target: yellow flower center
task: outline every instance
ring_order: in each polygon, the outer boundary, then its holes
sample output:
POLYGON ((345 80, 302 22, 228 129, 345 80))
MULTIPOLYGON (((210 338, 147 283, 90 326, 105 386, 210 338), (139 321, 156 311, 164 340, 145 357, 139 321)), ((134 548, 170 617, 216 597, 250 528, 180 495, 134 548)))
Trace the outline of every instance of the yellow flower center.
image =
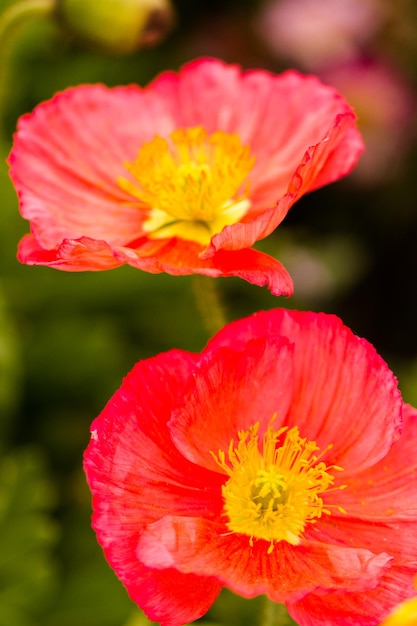
POLYGON ((270 424, 264 436, 260 451, 258 432, 260 423, 258 422, 247 430, 238 432, 239 441, 236 448, 233 439, 230 443, 226 460, 225 452, 220 450, 217 456, 211 453, 220 467, 226 472, 229 478, 222 488, 225 514, 228 518, 227 527, 234 532, 248 535, 252 546, 254 538, 269 541, 268 555, 273 551, 275 542, 286 541, 293 545, 297 545, 307 523, 313 523, 324 514, 331 514, 330 508, 335 508, 344 513, 344 508, 334 505, 325 507, 321 495, 334 489, 342 489, 346 486, 334 487, 334 477, 330 471, 343 469, 337 466, 327 466, 319 458, 333 446, 328 446, 318 457, 314 453, 319 449, 315 442, 300 437, 298 427, 288 430, 286 426, 277 431, 270 424))
POLYGON ((247 178, 254 164, 249 148, 242 145, 237 135, 218 131, 210 135, 201 126, 187 129, 179 129, 171 133, 168 140, 158 136, 143 145, 134 163, 126 165, 136 182, 120 179, 119 184, 149 209, 149 216, 144 223, 144 229, 154 238, 165 238, 176 237, 197 242, 205 246, 209 244, 211 237, 228 225, 236 223, 247 211, 250 206, 247 178))

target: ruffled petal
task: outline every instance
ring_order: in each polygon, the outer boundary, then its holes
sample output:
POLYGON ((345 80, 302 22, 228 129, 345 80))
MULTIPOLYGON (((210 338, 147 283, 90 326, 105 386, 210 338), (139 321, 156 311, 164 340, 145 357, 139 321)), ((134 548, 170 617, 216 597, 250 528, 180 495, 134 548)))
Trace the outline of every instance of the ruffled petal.
POLYGON ((116 259, 111 248, 106 242, 102 241, 94 240, 84 237, 78 240, 64 240, 57 249, 47 250, 40 246, 34 235, 27 235, 19 242, 18 253, 17 255, 20 262, 30 265, 43 265, 66 271, 91 271, 111 269, 123 264, 116 259))
POLYGON ((154 240, 142 239, 136 243, 134 248, 120 246, 112 247, 106 242, 84 237, 74 240, 64 239, 58 247, 52 250, 47 250, 41 246, 33 235, 26 235, 20 242, 17 256, 20 261, 29 265, 43 265, 66 271, 93 271, 111 269, 126 264, 150 273, 158 273, 165 272, 175 276, 195 273, 212 277, 225 277, 236 276, 259 286, 267 285, 273 295, 291 295, 293 291, 293 282, 286 269, 277 261, 268 255, 252 249, 232 251, 221 251, 212 258, 205 260, 200 258, 201 246, 195 243, 173 239, 169 240, 154 240))
POLYGON ((336 592, 323 595, 310 594, 299 601, 287 604, 287 608, 290 614, 299 626, 348 626, 378 626, 381 622, 398 603, 415 595, 412 572, 406 567, 394 567, 385 574, 376 588, 362 593, 354 593, 336 592))
POLYGON ((275 601, 284 602, 297 599, 312 591, 321 591, 330 589, 357 590, 363 591, 374 588, 378 583, 383 573, 389 566, 391 559, 387 554, 376 555, 369 550, 353 549, 321 543, 303 543, 298 546, 292 546, 285 541, 275 544, 272 554, 267 554, 268 542, 256 539, 252 548, 249 544, 249 537, 228 532, 222 523, 200 519, 169 516, 149 525, 139 541, 138 552, 142 561, 157 568, 176 567, 184 573, 192 572, 207 576, 214 576, 230 589, 246 597, 253 597, 260 594, 266 594, 275 601))
POLYGON ((168 103, 170 115, 175 116, 176 124, 180 127, 187 127, 202 126, 210 133, 220 130, 227 132, 237 132, 236 117, 236 110, 239 105, 239 97, 242 69, 237 65, 229 65, 216 59, 204 58, 192 61, 181 68, 178 73, 170 72, 164 72, 150 83, 147 90, 158 103, 168 103))
POLYGON ((247 343, 244 349, 238 352, 230 348, 222 348, 206 351, 197 363, 192 381, 181 406, 173 411, 169 426, 172 437, 182 454, 192 462, 216 471, 221 471, 210 453, 217 454, 220 449, 227 453, 232 438, 237 444, 239 431, 247 429, 259 421, 261 425, 259 433, 261 437, 275 415, 274 427, 279 428, 292 400, 292 348, 285 339, 264 337, 247 343))
POLYGON ((166 427, 172 408, 179 403, 185 385, 194 368, 195 356, 179 351, 172 351, 138 364, 125 379, 122 385, 92 425, 92 437, 84 458, 84 466, 93 497, 93 526, 108 561, 124 584, 130 596, 143 608, 150 618, 166 626, 180 626, 202 616, 214 601, 221 587, 215 578, 182 574, 170 568, 162 572, 145 565, 138 559, 137 548, 141 533, 146 524, 173 510, 181 513, 193 511, 195 515, 217 516, 221 508, 220 487, 218 476, 189 463, 174 447, 166 427))
MULTIPOLYGON (((240 99, 241 103, 239 123, 239 133, 243 141, 251 146, 257 160, 251 176, 252 197, 255 205, 273 206, 265 200, 275 187, 275 200, 291 191, 291 181, 300 165, 305 159, 305 153, 321 146, 328 159, 325 170, 327 183, 349 173, 363 150, 363 143, 355 123, 356 117, 352 109, 334 88, 323 84, 315 76, 307 76, 291 70, 275 76, 265 72, 248 72, 243 75, 240 99), (340 149, 345 149, 343 162, 337 158, 340 149)), ((324 185, 324 179, 317 179, 316 186, 324 185)))
MULTIPOLYGON (((401 520, 408 521, 411 525, 408 531, 406 525, 402 526, 405 544, 409 542, 417 515, 417 458, 415 446, 417 439, 417 410, 406 404, 403 411, 403 427, 402 434, 397 438, 388 454, 376 464, 364 471, 352 476, 346 481, 347 487, 343 494, 343 505, 351 517, 377 522, 397 523, 401 520)), ((417 559, 417 535, 414 543, 417 559)))
POLYGON ((136 206, 132 206, 132 197, 123 191, 117 182, 118 176, 126 176, 125 162, 134 159, 142 141, 149 136, 153 126, 143 107, 143 98, 139 87, 122 87, 111 90, 101 85, 86 85, 66 90, 36 108, 33 113, 22 117, 19 122, 13 148, 9 158, 10 174, 18 192, 21 214, 31 222, 32 231, 41 246, 49 250, 57 247, 63 239, 76 239, 83 236, 104 240, 113 245, 125 244, 142 233, 142 213, 136 206))
POLYGON ((340 178, 350 172, 356 163, 363 148, 362 141, 354 126, 355 117, 352 112, 338 115, 334 126, 323 139, 318 137, 316 145, 310 146, 294 165, 294 169, 288 174, 286 181, 286 187, 281 196, 276 194, 273 203, 271 199, 268 210, 258 213, 251 219, 251 213, 240 222, 226 227, 212 238, 211 242, 204 254, 205 257, 210 257, 217 249, 230 250, 251 247, 255 241, 265 238, 279 225, 292 205, 306 193, 340 178))
POLYGON ((172 351, 137 364, 91 427, 92 436, 84 458, 84 466, 93 497, 93 524, 100 542, 119 575, 117 563, 126 560, 126 553, 130 553, 130 560, 134 560, 134 549, 137 536, 144 524, 172 512, 212 516, 218 514, 222 507, 220 488, 221 479, 218 474, 200 468, 190 463, 177 451, 170 437, 167 424, 173 408, 179 404, 186 385, 194 367, 194 356, 180 351, 172 351))
POLYGON ((210 259, 214 266, 219 269, 222 276, 236 276, 242 278, 248 282, 262 287, 266 285, 272 294, 276 296, 284 295, 288 296, 292 295, 294 288, 293 282, 289 274, 283 265, 270 256, 250 248, 242 250, 226 251, 221 250, 210 259))
POLYGON ((297 424, 303 437, 316 441, 322 450, 329 445, 333 446, 324 457, 326 463, 339 465, 344 468, 343 481, 349 476, 372 466, 387 454, 401 427, 402 399, 394 376, 387 365, 368 342, 356 336, 335 316, 323 314, 276 309, 270 311, 260 312, 248 318, 231 323, 219 332, 208 345, 208 349, 220 346, 232 346, 240 350, 253 337, 284 336, 294 345, 294 376, 293 401, 285 420, 290 427, 297 424))
MULTIPOLYGON (((417 574, 417 536, 415 520, 409 521, 392 519, 388 521, 381 521, 377 518, 373 520, 363 520, 347 515, 334 514, 321 517, 320 524, 308 525, 304 534, 306 539, 318 542, 322 542, 345 546, 349 548, 357 548, 371 550, 377 553, 386 552, 390 554, 396 563, 414 567, 417 574)), ((334 499, 344 506, 344 499, 339 497, 334 499)), ((326 507, 328 504, 328 498, 326 498, 326 507)))
POLYGON ((138 559, 131 562, 127 561, 120 577, 126 588, 131 599, 137 603, 147 615, 150 620, 156 622, 162 626, 182 626, 190 623, 204 615, 216 599, 221 589, 221 585, 215 578, 198 576, 191 574, 183 574, 174 569, 157 570, 151 567, 144 566, 138 559))
MULTIPOLYGON (((316 77, 303 75, 293 70, 276 75, 264 70, 244 71, 237 65, 229 65, 215 59, 199 59, 184 66, 178 75, 170 73, 158 77, 150 86, 150 90, 156 93, 165 101, 172 103, 179 124, 186 127, 202 125, 210 132, 218 130, 238 134, 244 144, 249 146, 255 158, 255 165, 250 177, 250 193, 254 212, 274 206, 280 198, 288 192, 289 185, 307 150, 323 142, 328 160, 326 171, 327 183, 341 177, 351 170, 363 149, 363 143, 355 124, 356 118, 351 108, 335 89, 320 82, 316 77), (346 117, 342 132, 334 137, 334 127, 341 125, 341 117, 346 117), (342 139, 343 147, 338 145, 342 139), (339 156, 339 147, 343 154, 339 156)), ((326 184, 323 176, 316 186, 326 184)))
POLYGON ((135 248, 135 253, 125 249, 120 249, 115 252, 115 257, 143 270, 146 263, 149 268, 152 262, 156 271, 165 272, 172 275, 184 275, 194 273, 214 277, 225 277, 236 276, 259 286, 267 285, 273 295, 291 295, 293 291, 293 282, 287 271, 279 262, 268 255, 252 249, 230 251, 220 251, 210 259, 201 258, 201 246, 192 242, 173 239, 169 240, 141 240, 140 244, 135 248))
POLYGON ((234 250, 237 251, 244 248, 250 248, 254 242, 264 237, 275 229, 282 221, 297 198, 296 194, 292 194, 288 193, 276 203, 275 207, 262 211, 251 220, 239 222, 230 226, 225 226, 221 232, 213 236, 209 244, 200 256, 204 259, 209 259, 221 250, 225 252, 234 250))

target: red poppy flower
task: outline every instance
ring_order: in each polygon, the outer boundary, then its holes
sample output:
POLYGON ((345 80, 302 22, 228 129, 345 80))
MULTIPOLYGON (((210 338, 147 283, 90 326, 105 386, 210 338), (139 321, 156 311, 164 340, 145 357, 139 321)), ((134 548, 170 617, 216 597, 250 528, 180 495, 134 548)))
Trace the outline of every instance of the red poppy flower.
POLYGON ((133 598, 151 618, 165 626, 179 626, 204 615, 223 586, 249 598, 263 593, 286 606, 301 626, 376 625, 403 599, 414 594, 413 578, 417 570, 417 458, 415 454, 417 412, 407 406, 401 435, 403 404, 393 374, 368 342, 357 337, 334 316, 276 309, 232 323, 219 332, 200 355, 174 350, 138 363, 92 426, 92 438, 85 455, 85 469, 93 497, 93 525, 107 558, 133 598))
POLYGON ((342 177, 353 168, 362 150, 362 141, 356 127, 354 112, 334 89, 323 85, 315 78, 290 71, 278 76, 260 70, 244 72, 237 66, 206 58, 186 65, 179 73, 165 72, 144 89, 134 85, 109 89, 102 85, 86 85, 68 89, 20 119, 9 161, 11 177, 19 194, 21 215, 30 221, 32 234, 23 237, 17 255, 22 263, 46 265, 64 270, 101 270, 127 264, 151 273, 165 272, 175 275, 198 273, 210 276, 239 276, 257 285, 268 285, 273 294, 292 294, 292 279, 278 261, 250 247, 272 232, 284 217, 292 204, 303 194, 342 177))

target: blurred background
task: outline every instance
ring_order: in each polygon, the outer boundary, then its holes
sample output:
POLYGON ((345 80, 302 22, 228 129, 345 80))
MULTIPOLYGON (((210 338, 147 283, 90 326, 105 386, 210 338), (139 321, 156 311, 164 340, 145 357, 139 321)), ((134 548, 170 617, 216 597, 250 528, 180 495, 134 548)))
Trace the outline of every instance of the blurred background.
MULTIPOLYGON (((396 373, 405 399, 417 406, 417 136, 416 132, 417 38, 417 5, 414 0, 263 0, 130 0, 127 24, 121 21, 123 0, 84 2, 60 0, 56 14, 42 16, 42 0, 30 19, 17 18, 8 29, 0 19, 0 150, 0 626, 138 626, 149 624, 129 598, 104 559, 90 527, 90 497, 82 470, 82 455, 89 439, 89 426, 136 361, 173 347, 200 351, 209 337, 195 303, 191 279, 146 274, 128 267, 106 272, 74 274, 20 265, 16 259, 17 243, 29 226, 19 215, 16 195, 8 178, 6 161, 18 117, 63 88, 82 83, 101 82, 110 85, 147 82, 158 73, 200 56, 212 55, 247 68, 265 68, 277 73, 290 67, 318 75, 326 82, 335 85, 356 109, 367 149, 353 175, 306 197, 293 207, 281 227, 257 246, 283 262, 295 280, 295 295, 291 299, 275 298, 269 292, 238 279, 217 279, 229 320, 260 310, 279 306, 337 313, 356 333, 370 340, 396 373), (88 5, 107 6, 113 21, 111 30, 88 10, 88 5)), ((225 591, 201 624, 255 625, 260 600, 245 601, 225 591)), ((6 12, 25 3, 0 0, 0 12, 6 12)))

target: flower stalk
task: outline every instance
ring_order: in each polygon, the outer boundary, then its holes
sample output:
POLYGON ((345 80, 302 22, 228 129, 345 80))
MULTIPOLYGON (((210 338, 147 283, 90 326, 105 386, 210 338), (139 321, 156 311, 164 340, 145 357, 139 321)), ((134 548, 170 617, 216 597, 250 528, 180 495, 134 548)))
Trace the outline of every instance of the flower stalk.
POLYGON ((53 12, 55 8, 55 0, 20 0, 7 7, 0 15, 0 67, 2 70, 0 73, 0 120, 3 121, 3 110, 6 100, 8 82, 8 74, 7 70, 10 64, 9 60, 12 52, 15 35, 20 27, 28 20, 49 17, 53 12))
POLYGON ((0 16, 0 40, 2 43, 1 49, 4 45, 4 40, 11 36, 14 30, 24 22, 29 19, 41 17, 41 18, 52 14, 55 6, 55 0, 20 0, 6 8, 0 16))
POLYGON ((200 275, 193 275, 193 290, 197 308, 201 316, 205 328, 210 335, 221 329, 227 322, 226 316, 224 308, 217 285, 213 279, 200 275))
POLYGON ((265 597, 265 600, 263 612, 261 618, 260 626, 289 626, 292 622, 289 617, 286 609, 284 605, 276 603, 271 600, 267 597, 265 597))

